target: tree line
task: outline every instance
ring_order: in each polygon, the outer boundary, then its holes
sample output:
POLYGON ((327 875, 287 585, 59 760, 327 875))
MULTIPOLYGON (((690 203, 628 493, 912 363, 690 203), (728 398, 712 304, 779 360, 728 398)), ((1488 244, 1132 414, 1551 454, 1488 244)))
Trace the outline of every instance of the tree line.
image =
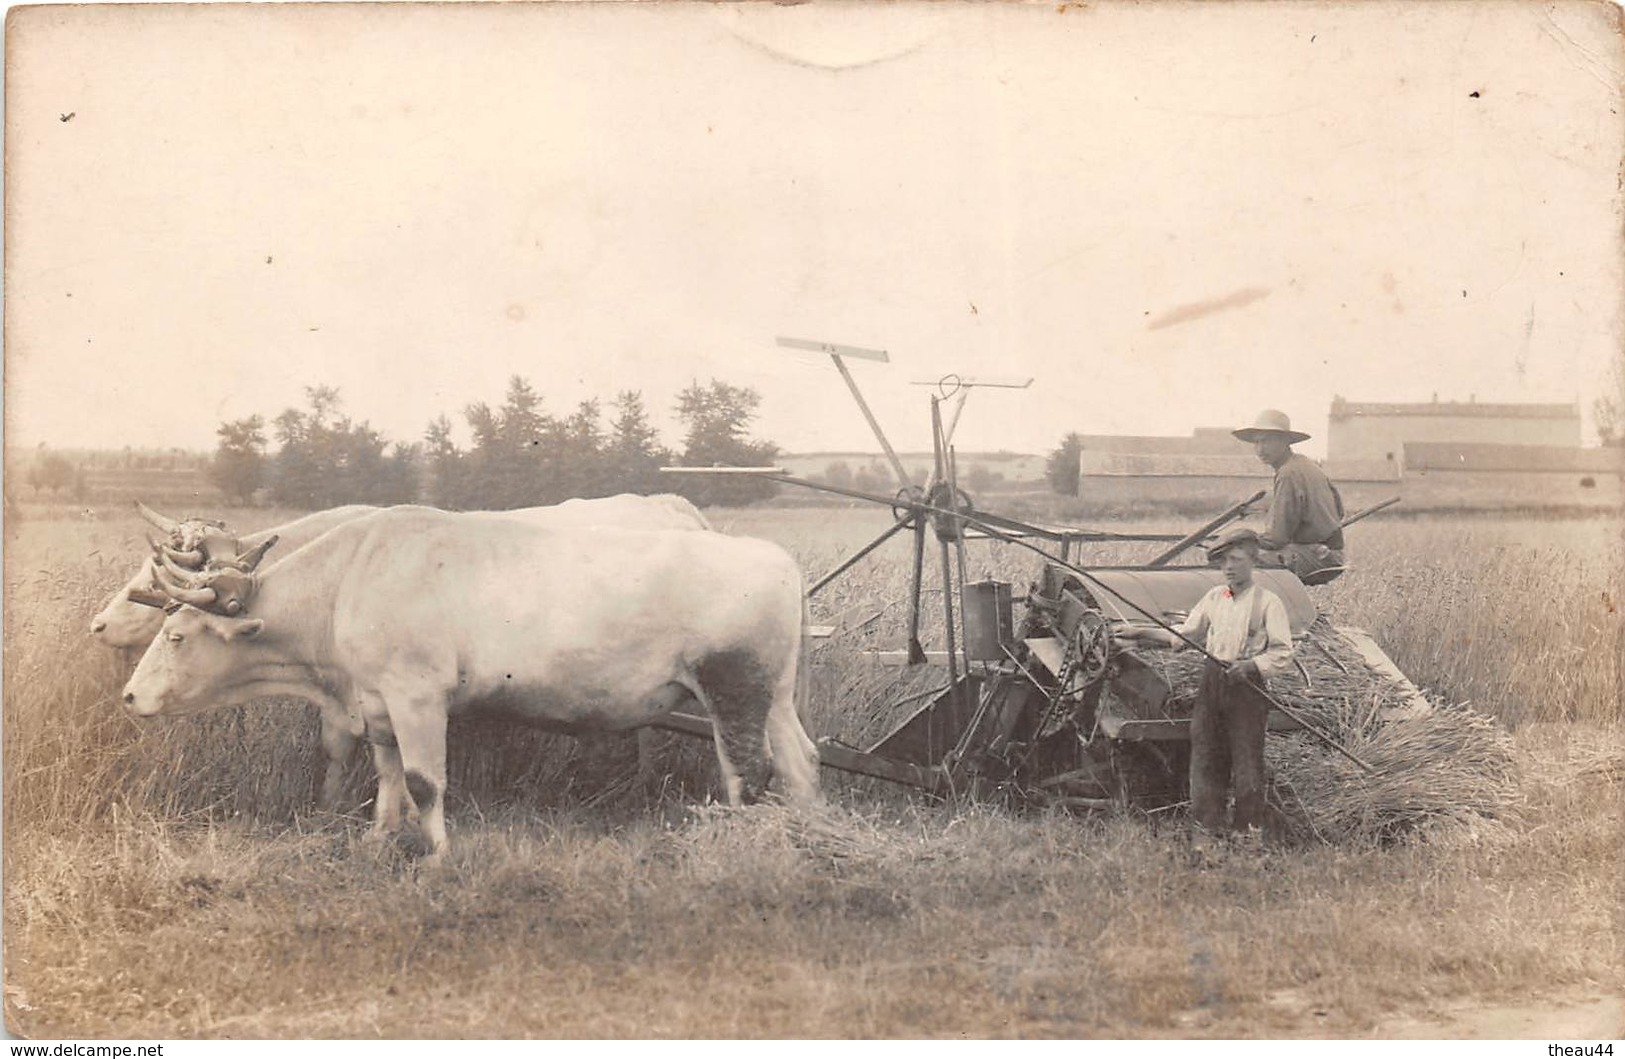
POLYGON ((390 504, 420 501, 451 510, 510 509, 623 493, 677 492, 699 505, 744 504, 773 495, 775 485, 755 478, 663 475, 660 466, 765 465, 778 457, 778 446, 748 436, 761 399, 755 390, 714 379, 704 386, 696 381, 678 395, 674 410, 685 431, 680 452, 663 444, 638 390, 622 391, 611 401, 608 416, 597 399, 582 401, 569 414, 552 414, 528 379, 514 375, 500 404, 472 403, 460 413, 473 439, 467 449, 455 443, 452 419, 442 413, 427 425, 421 442, 391 442, 378 431, 344 413, 341 394, 330 386, 306 387, 306 407, 286 409, 268 424, 260 414, 222 423, 209 475, 216 486, 240 503, 250 503, 260 494, 279 506, 316 509, 351 503, 390 504))

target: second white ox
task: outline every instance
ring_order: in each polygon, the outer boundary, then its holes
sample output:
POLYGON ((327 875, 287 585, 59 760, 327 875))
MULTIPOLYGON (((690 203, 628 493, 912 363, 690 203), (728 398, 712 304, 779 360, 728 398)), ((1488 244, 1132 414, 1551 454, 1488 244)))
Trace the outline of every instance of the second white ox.
MULTIPOLYGON (((530 508, 492 514, 547 526, 612 526, 680 530, 710 530, 709 524, 692 502, 672 494, 651 495, 621 494, 604 498, 568 500, 555 506, 530 508)), ((136 601, 155 590, 150 559, 116 592, 92 621, 91 634, 107 646, 122 649, 145 649, 153 640, 164 621, 163 611, 136 601)), ((351 505, 310 514, 284 525, 245 536, 238 542, 246 552, 274 535, 278 538, 266 568, 336 527, 383 510, 367 505, 351 505)), ((357 736, 347 712, 317 700, 321 715, 321 745, 327 761, 317 799, 319 808, 335 808, 342 790, 344 769, 355 749, 357 736)), ((161 530, 180 524, 145 508, 143 513, 161 530)), ((639 756, 641 771, 648 751, 640 737, 639 756)))
MULTIPOLYGON (((653 495, 621 494, 605 498, 568 500, 556 506, 521 509, 505 514, 554 525, 603 525, 633 527, 710 530, 710 526, 696 507, 684 498, 670 494, 653 495)), ((144 561, 128 582, 112 595, 92 620, 89 632, 105 646, 117 649, 143 649, 151 642, 162 622, 162 612, 135 600, 143 594, 157 590, 149 559, 144 561)), ((381 510, 373 505, 349 505, 312 513, 285 524, 241 537, 239 544, 246 552, 274 535, 279 539, 268 557, 272 563, 338 525, 381 510)), ((167 530, 180 522, 143 509, 156 528, 167 530)))
POLYGON ((124 703, 137 716, 186 713, 272 695, 292 695, 355 711, 372 742, 379 778, 375 832, 399 827, 403 793, 411 796, 433 859, 446 848, 443 806, 447 717, 469 709, 498 710, 561 731, 617 730, 637 726, 679 707, 698 705, 713 721, 717 755, 731 803, 759 796, 775 771, 792 800, 817 798, 817 753, 798 720, 797 700, 805 696, 803 579, 795 561, 773 543, 708 533, 546 527, 498 515, 452 514, 419 508, 386 510, 339 526, 265 571, 248 616, 226 617, 185 606, 170 615, 125 688, 124 703))

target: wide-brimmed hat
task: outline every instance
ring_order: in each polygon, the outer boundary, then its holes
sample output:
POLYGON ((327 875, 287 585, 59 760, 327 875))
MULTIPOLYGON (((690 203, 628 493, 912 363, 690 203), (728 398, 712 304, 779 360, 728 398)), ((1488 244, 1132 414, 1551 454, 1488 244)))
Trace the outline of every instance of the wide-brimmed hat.
POLYGON ((1210 561, 1217 561, 1223 554, 1239 545, 1250 545, 1255 553, 1261 548, 1261 538, 1255 530, 1245 527, 1238 527, 1227 530, 1212 544, 1205 549, 1210 561))
POLYGON ((1266 409, 1259 413, 1253 425, 1232 431, 1232 435, 1245 442, 1253 442, 1266 435, 1277 434, 1285 436, 1292 442, 1301 442, 1309 439, 1311 435, 1291 429, 1289 417, 1283 412, 1272 409, 1266 409))

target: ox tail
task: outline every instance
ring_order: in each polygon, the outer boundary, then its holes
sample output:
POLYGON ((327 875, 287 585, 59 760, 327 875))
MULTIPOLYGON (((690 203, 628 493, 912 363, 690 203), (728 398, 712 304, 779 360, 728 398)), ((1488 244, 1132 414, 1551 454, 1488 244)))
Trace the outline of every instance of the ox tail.
POLYGON ((807 740, 804 748, 810 757, 815 777, 819 766, 819 755, 816 743, 807 736, 806 727, 811 696, 812 644, 810 613, 810 600, 803 592, 801 607, 801 621, 794 702, 795 717, 801 737, 807 740))
POLYGON ((797 717, 805 727, 810 696, 811 643, 810 602, 807 596, 803 593, 801 603, 801 613, 796 685, 794 703, 797 717))

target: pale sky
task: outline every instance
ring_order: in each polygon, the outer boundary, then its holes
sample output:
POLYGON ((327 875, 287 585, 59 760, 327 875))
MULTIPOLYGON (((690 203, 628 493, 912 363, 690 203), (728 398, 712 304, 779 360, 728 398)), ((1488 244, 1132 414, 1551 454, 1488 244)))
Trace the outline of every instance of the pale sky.
POLYGON ((716 375, 764 394, 759 433, 792 450, 871 448, 867 429, 826 360, 776 349, 776 334, 888 349, 894 363, 853 368, 899 447, 927 445, 925 390, 908 383, 944 373, 1036 377, 1031 391, 976 394, 956 439, 962 449, 1048 450, 1066 431, 1180 434, 1278 406, 1318 437, 1333 393, 1360 400, 1580 401, 1588 414, 1625 335, 1620 192, 1625 58, 1615 5, 1474 3, 942 4, 63 7, 13 10, 7 38, 5 418, 8 445, 212 447, 220 420, 281 411, 317 382, 341 388, 349 412, 398 440, 418 440, 432 416, 502 396, 508 375, 527 375, 555 413, 638 387, 677 441, 667 410, 681 386, 716 375))

